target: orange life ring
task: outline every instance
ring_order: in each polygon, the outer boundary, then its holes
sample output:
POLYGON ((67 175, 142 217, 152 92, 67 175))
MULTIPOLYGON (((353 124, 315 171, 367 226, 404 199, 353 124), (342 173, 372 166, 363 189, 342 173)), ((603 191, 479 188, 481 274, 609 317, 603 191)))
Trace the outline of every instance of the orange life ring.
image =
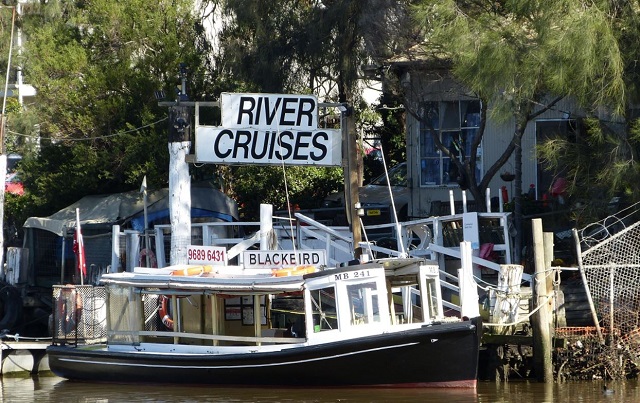
POLYGON ((82 298, 73 285, 65 285, 62 289, 57 301, 57 308, 56 313, 61 325, 62 331, 67 334, 75 330, 82 314, 82 298))
POLYGON ((159 306, 158 313, 162 323, 168 330, 173 330, 174 326, 174 322, 169 313, 170 313, 169 308, 170 298, 164 294, 159 297, 159 306))
POLYGON ((315 266, 307 265, 308 266, 303 265, 292 268, 276 269, 272 270, 272 275, 276 277, 281 277, 294 275, 299 276, 306 274, 313 273, 317 270, 315 266))
POLYGON ((139 267, 147 267, 147 255, 149 258, 149 267, 156 268, 157 268, 157 259, 154 252, 150 249, 145 248, 140 251, 139 263, 139 267))
POLYGON ((206 265, 201 266, 196 266, 186 267, 179 269, 174 270, 169 273, 173 276, 200 276, 207 273, 211 273, 213 271, 212 266, 206 265))

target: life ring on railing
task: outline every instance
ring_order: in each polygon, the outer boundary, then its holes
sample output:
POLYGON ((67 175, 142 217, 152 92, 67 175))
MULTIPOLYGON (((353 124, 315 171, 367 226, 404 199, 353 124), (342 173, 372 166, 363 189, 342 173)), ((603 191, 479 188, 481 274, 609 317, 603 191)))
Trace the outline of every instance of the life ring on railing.
POLYGON ((140 250, 139 265, 141 267, 148 267, 157 268, 157 259, 154 252, 150 249, 144 249, 140 250), (147 256, 149 259, 149 266, 147 266, 147 256))
POLYGON ((201 276, 207 273, 211 273, 213 270, 212 266, 208 265, 203 265, 201 266, 193 266, 172 270, 170 274, 173 276, 201 276))
POLYGON ((67 334, 75 330, 82 314, 82 298, 73 285, 65 285, 62 289, 58 298, 56 315, 59 321, 62 331, 67 334))
POLYGON ((276 277, 293 276, 299 276, 307 274, 314 273, 317 271, 316 267, 311 265, 302 265, 293 268, 289 268, 277 269, 272 270, 272 275, 276 277))
POLYGON ((164 294, 159 297, 159 303, 158 314, 161 321, 164 326, 169 330, 173 330, 174 326, 174 322, 170 315, 169 305, 170 303, 170 298, 164 294))

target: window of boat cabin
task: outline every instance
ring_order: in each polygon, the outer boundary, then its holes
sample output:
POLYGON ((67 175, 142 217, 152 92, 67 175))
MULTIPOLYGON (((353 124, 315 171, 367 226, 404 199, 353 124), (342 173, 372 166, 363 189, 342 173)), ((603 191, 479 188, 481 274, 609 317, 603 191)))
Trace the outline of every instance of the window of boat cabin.
POLYGON ((380 322, 380 317, 379 304, 376 285, 375 281, 366 283, 356 284, 347 286, 347 291, 349 299, 350 322, 352 325, 367 324, 376 322, 380 322))
POLYGON ((338 271, 323 278, 318 279, 316 284, 310 284, 310 295, 311 309, 313 316, 313 333, 341 329, 346 327, 384 323, 390 317, 386 303, 386 285, 383 267, 369 267, 361 269, 338 271))
POLYGON ((313 327, 315 333, 319 332, 338 329, 338 321, 336 308, 335 289, 336 288, 333 286, 323 288, 310 291, 313 317, 313 327))
MULTIPOLYGON (((106 287, 108 304, 107 317, 108 330, 107 333, 108 343, 113 345, 118 344, 122 344, 129 345, 141 342, 139 332, 142 328, 143 321, 141 321, 145 314, 144 310, 148 296, 143 295, 133 287, 125 287, 117 285, 109 284, 106 287)), ((155 308, 157 312, 157 304, 155 308)))
POLYGON ((439 276, 439 271, 437 266, 422 266, 421 271, 420 287, 422 296, 422 302, 424 306, 424 322, 430 322, 436 320, 444 316, 442 309, 442 305, 440 302, 442 298, 439 276))

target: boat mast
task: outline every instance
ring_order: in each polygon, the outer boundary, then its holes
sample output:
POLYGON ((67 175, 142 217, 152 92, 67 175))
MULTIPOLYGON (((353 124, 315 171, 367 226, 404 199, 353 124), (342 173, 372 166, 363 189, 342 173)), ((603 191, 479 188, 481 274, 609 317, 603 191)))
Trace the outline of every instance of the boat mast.
MULTIPOLYGON (((12 52, 13 48, 13 37, 16 14, 16 8, 12 6, 12 18, 9 54, 8 58, 2 108, 0 116, 0 176, 1 180, 0 193, 0 229, 5 228, 4 227, 4 212, 5 190, 5 184, 7 169, 7 156, 5 152, 5 128, 6 118, 5 114, 6 106, 6 102, 8 94, 8 86, 12 52)), ((4 261, 4 231, 0 230, 0 268, 4 261)))
POLYGON ((359 196, 359 187, 361 183, 359 179, 359 171, 357 153, 357 147, 354 116, 352 107, 345 105, 339 108, 342 114, 343 148, 346 152, 346 165, 344 169, 345 201, 345 205, 347 217, 351 229, 353 240, 354 258, 359 258, 362 253, 360 246, 362 239, 362 231, 360 218, 358 214, 359 196))

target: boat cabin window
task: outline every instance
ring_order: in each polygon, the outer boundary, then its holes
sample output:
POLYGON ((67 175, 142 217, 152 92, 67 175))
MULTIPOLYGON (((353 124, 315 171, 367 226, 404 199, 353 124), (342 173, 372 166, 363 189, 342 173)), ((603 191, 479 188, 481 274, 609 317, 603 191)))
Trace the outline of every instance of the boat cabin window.
POLYGON ((143 329, 140 321, 137 319, 143 316, 146 310, 147 302, 149 300, 157 311, 156 299, 141 295, 132 288, 109 285, 107 288, 107 297, 109 309, 107 311, 109 328, 107 333, 107 337, 109 344, 135 344, 140 342, 140 337, 138 332, 143 329))
POLYGON ((368 324, 376 322, 380 322, 379 302, 375 282, 348 285, 347 290, 349 298, 350 318, 351 325, 368 324))
POLYGON ((313 317, 313 328, 315 333, 319 332, 338 329, 338 324, 336 308, 335 292, 335 288, 333 286, 310 291, 313 317))
POLYGON ((436 320, 436 319, 443 314, 439 310, 440 305, 438 301, 439 296, 438 293, 439 289, 439 285, 438 281, 434 278, 427 278, 426 282, 426 286, 424 292, 424 298, 427 310, 425 313, 426 318, 430 321, 436 320))

